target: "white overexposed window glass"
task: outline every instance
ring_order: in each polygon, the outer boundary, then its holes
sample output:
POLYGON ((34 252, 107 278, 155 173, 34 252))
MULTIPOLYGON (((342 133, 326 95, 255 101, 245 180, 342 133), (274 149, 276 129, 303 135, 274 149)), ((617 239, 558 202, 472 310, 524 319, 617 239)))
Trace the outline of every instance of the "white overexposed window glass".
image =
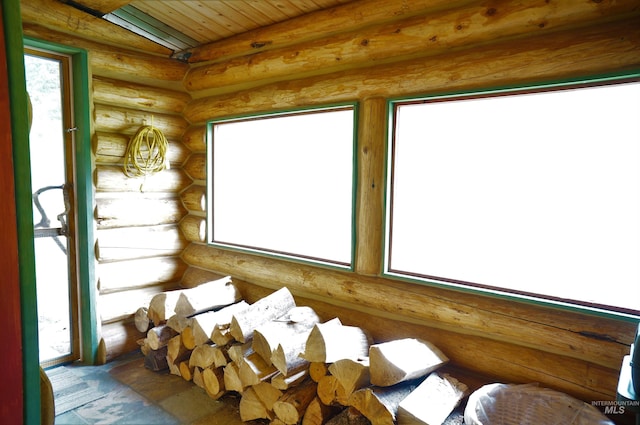
POLYGON ((394 121, 390 156, 390 181, 387 210, 387 246, 386 269, 389 274, 407 275, 430 281, 486 287, 635 314, 640 313, 640 81, 625 83, 522 94, 485 95, 472 98, 443 98, 394 103, 394 121))
POLYGON ((334 108, 211 123, 209 164, 210 186, 209 241, 216 244, 261 251, 341 266, 350 266, 352 261, 354 169, 354 136, 355 110, 354 105, 334 108))

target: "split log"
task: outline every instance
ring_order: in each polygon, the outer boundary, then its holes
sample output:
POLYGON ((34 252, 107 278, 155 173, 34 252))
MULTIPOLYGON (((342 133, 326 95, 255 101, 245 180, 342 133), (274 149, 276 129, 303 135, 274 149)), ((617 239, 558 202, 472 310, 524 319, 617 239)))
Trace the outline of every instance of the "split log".
POLYGON ((234 339, 229 330, 229 326, 217 326, 214 330, 211 336, 211 340, 218 345, 223 346, 233 342, 234 339))
POLYGON ((177 224, 188 212, 173 193, 142 193, 137 193, 117 193, 117 199, 114 193, 101 193, 96 195, 96 205, 95 214, 98 228, 128 227, 167 224, 177 224))
POLYGON ((185 326, 187 327, 184 327, 181 334, 183 343, 188 349, 193 350, 196 346, 192 330, 193 329, 189 326, 185 326))
POLYGON ((344 389, 346 396, 348 396, 356 390, 357 390, 370 385, 370 376, 369 359, 367 358, 354 360, 350 359, 345 359, 339 360, 329 365, 328 369, 330 374, 335 377, 344 389))
POLYGON ((180 193, 180 197, 186 209, 193 212, 197 212, 202 213, 206 211, 206 186, 197 184, 193 184, 187 188, 180 193))
POLYGON ((305 346, 305 351, 300 356, 311 362, 319 362, 330 363, 346 358, 355 359, 367 357, 370 344, 370 338, 360 327, 344 326, 339 319, 336 318, 321 324, 316 324, 310 333, 305 346))
POLYGON ((181 220, 179 224, 180 228, 184 235, 186 239, 192 242, 206 242, 206 222, 205 218, 196 215, 188 214, 181 220))
POLYGON ((271 385, 275 388, 284 391, 303 382, 309 375, 307 367, 297 371, 292 371, 289 375, 285 375, 279 371, 271 378, 271 385))
POLYGON ((286 362, 297 356, 303 350, 310 331, 320 320, 315 311, 311 307, 302 306, 293 308, 284 315, 274 320, 262 324, 255 329, 253 333, 253 347, 256 352, 261 355, 264 361, 271 365, 274 352, 280 346, 282 356, 278 358, 283 369, 279 369, 282 373, 287 374, 286 362))
POLYGON ((144 364, 146 368, 156 372, 169 368, 166 356, 167 350, 166 344, 158 349, 152 349, 145 355, 144 364))
POLYGON ((356 409, 352 407, 348 407, 328 421, 325 425, 371 425, 371 421, 356 409))
POLYGON ((401 401, 411 393, 415 388, 416 382, 406 381, 400 384, 388 387, 369 387, 358 390, 351 394, 348 401, 348 405, 355 408, 371 421, 372 425, 395 425, 398 407, 401 401))
POLYGON ((268 411, 251 386, 244 391, 240 400, 239 407, 240 419, 244 422, 259 419, 273 419, 273 413, 268 411))
POLYGON ((231 334, 237 341, 244 342, 252 337, 254 329, 262 324, 281 316, 296 306, 295 301, 291 293, 286 287, 282 288, 259 300, 243 311, 233 316, 229 329, 231 334))
POLYGON ((189 358, 189 365, 194 367, 198 367, 202 369, 209 368, 216 364, 216 359, 219 359, 221 355, 224 359, 224 354, 221 354, 222 349, 215 345, 204 344, 202 345, 197 345, 193 350, 189 358))
POLYGON ((318 397, 315 397, 309 404, 306 409, 302 420, 301 425, 323 425, 327 423, 329 419, 330 419, 337 415, 340 411, 345 409, 341 406, 328 406, 322 403, 318 397))
POLYGON ((230 276, 206 283, 196 287, 182 290, 179 295, 174 310, 177 315, 188 317, 203 312, 228 306, 240 300, 241 296, 235 285, 233 283, 230 276))
POLYGON ((181 290, 175 290, 171 291, 167 291, 154 295, 149 303, 148 314, 150 319, 154 324, 159 325, 165 323, 170 316, 174 315, 174 310, 180 294, 181 290))
POLYGON ((192 318, 180 316, 174 314, 166 320, 165 324, 179 333, 182 333, 185 329, 191 325, 192 318))
POLYGON ((291 388, 284 392, 278 401, 274 403, 273 410, 277 417, 286 424, 297 424, 301 422, 305 411, 310 402, 314 399, 316 395, 317 383, 311 380, 308 380, 297 386, 291 388))
POLYGON ((180 370, 180 366, 179 366, 181 362, 189 360, 191 355, 191 351, 186 348, 182 342, 181 335, 178 334, 169 340, 167 344, 167 352, 166 357, 170 373, 178 376, 182 376, 180 370))
POLYGON ((326 405, 341 405, 345 406, 348 405, 349 397, 344 388, 340 383, 335 376, 329 375, 325 375, 317 382, 317 394, 321 401, 326 405))
POLYGON ((205 390, 210 397, 217 400, 226 392, 224 381, 224 371, 223 367, 215 367, 213 368, 206 368, 202 370, 202 376, 205 390))
POLYGON ((323 377, 328 374, 328 365, 323 362, 310 362, 309 367, 309 371, 310 377, 313 381, 318 382, 323 377))
POLYGON ((273 407, 276 402, 282 397, 283 393, 282 391, 274 387, 270 384, 266 382, 262 382, 252 386, 252 387, 258 397, 265 407, 269 412, 273 412, 273 407))
POLYGON ((224 384, 227 391, 234 391, 242 394, 245 388, 243 385, 239 375, 239 368, 236 362, 232 361, 227 364, 224 368, 224 384))
POLYGON ((243 343, 237 343, 230 345, 227 349, 227 354, 232 361, 238 365, 244 358, 254 353, 251 341, 243 343))
POLYGON ((188 360, 185 360, 179 363, 179 367, 180 373, 183 379, 187 381, 192 381, 195 368, 190 366, 188 360))
POLYGON ((439 367, 447 363, 449 359, 436 347, 429 342, 411 338, 405 338, 397 340, 372 345, 369 350, 370 372, 371 384, 377 386, 390 386, 398 383, 425 376, 439 367))
POLYGON ((134 315, 134 320, 135 326, 138 331, 146 333, 149 329, 151 325, 151 321, 149 319, 148 315, 148 311, 146 307, 140 307, 134 315))
POLYGON ((301 340, 297 340, 293 339, 286 342, 286 348, 280 343, 273 352, 271 358, 271 363, 283 374, 288 375, 294 370, 302 368, 307 368, 310 362, 300 356, 305 343, 301 340))
POLYGON ((171 328, 165 325, 161 325, 151 328, 147 333, 147 337, 146 339, 149 346, 152 350, 157 350, 164 346, 166 346, 170 339, 176 336, 177 332, 171 328))
POLYGON ((191 318, 189 326, 195 346, 204 344, 211 340, 215 329, 228 327, 234 314, 247 308, 249 305, 246 301, 242 300, 216 311, 210 311, 195 315, 191 318))
POLYGON ((243 386, 246 387, 256 385, 261 382, 268 380, 277 373, 277 369, 272 365, 266 363, 258 353, 254 352, 245 357, 240 361, 238 362, 239 376, 243 386))
POLYGON ((198 367, 194 368, 193 376, 192 380, 194 384, 200 388, 205 389, 204 382, 202 374, 202 369, 198 367))
POLYGON ((467 386, 447 374, 440 375, 435 372, 429 375, 424 381, 403 400, 399 404, 397 412, 397 425, 419 425, 442 424, 469 391, 467 386))

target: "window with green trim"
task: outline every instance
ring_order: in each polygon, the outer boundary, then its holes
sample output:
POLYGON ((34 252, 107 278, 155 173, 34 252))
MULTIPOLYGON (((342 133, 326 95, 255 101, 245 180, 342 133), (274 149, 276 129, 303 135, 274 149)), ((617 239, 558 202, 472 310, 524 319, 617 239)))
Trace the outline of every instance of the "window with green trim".
POLYGON ((386 248, 385 269, 388 274, 432 283, 500 292, 586 307, 640 315, 640 83, 637 79, 578 86, 568 86, 438 97, 391 102, 392 124, 389 145, 386 248))
POLYGON ((340 106, 210 122, 208 147, 209 151, 208 174, 209 178, 208 239, 212 244, 344 267, 351 267, 353 254, 354 176, 355 105, 340 106))

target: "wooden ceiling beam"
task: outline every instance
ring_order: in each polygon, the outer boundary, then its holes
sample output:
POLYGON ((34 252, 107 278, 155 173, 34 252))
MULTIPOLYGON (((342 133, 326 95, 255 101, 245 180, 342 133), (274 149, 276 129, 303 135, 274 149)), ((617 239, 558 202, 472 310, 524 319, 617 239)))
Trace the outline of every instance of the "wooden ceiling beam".
POLYGON ((23 23, 39 25, 49 29, 89 40, 93 40, 130 50, 137 50, 169 57, 172 51, 156 43, 134 34, 127 30, 111 23, 99 17, 94 16, 57 0, 21 0, 21 12, 23 23))
POLYGON ((371 25, 411 17, 417 15, 449 8, 453 8, 470 2, 472 0, 413 0, 409 2, 391 2, 387 0, 360 0, 302 15, 296 18, 252 30, 217 41, 205 44, 179 53, 180 56, 192 63, 227 60, 237 57, 281 48, 308 41, 325 38, 339 33, 347 28, 351 31, 371 25))
POLYGON ((74 3, 81 6, 86 9, 98 12, 102 15, 112 12, 130 3, 131 0, 69 0, 61 0, 62 2, 67 3, 74 3))

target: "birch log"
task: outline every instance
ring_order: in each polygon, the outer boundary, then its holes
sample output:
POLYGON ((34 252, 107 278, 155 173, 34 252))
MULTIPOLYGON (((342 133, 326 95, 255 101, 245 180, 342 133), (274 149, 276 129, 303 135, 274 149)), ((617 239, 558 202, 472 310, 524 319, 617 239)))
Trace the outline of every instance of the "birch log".
POLYGON ((341 384, 344 389, 346 396, 348 396, 356 390, 357 390, 370 385, 370 375, 369 358, 364 358, 355 360, 351 359, 342 359, 333 363, 328 366, 329 373, 341 384))
POLYGON ((286 424, 297 424, 301 422, 307 407, 316 396, 317 385, 313 380, 308 380, 303 383, 287 390, 273 406, 274 412, 279 419, 286 424))
POLYGON ((423 377, 432 371, 447 363, 449 359, 441 350, 429 342, 411 338, 406 338, 372 345, 369 350, 370 370, 370 376, 371 384, 378 386, 390 386, 405 381, 423 377))
POLYGON ((370 387, 362 389, 356 391, 349 397, 348 404, 356 409, 371 421, 372 425, 396 425, 396 420, 398 407, 401 401, 409 395, 416 387, 406 382, 402 384, 389 387, 370 387))
POLYGON ((400 402, 397 412, 397 425, 419 425, 442 424, 469 391, 468 387, 454 378, 447 374, 439 374, 435 372, 429 375, 422 383, 405 398, 400 402))
POLYGON ((152 322, 157 325, 164 323, 168 318, 174 314, 174 310, 180 294, 181 290, 174 290, 172 291, 167 291, 154 295, 149 303, 148 314, 152 322))
POLYGON ((272 356, 274 352, 280 346, 283 356, 281 366, 284 370, 278 369, 287 375, 286 364, 287 360, 290 360, 300 352, 304 346, 309 333, 314 326, 321 320, 312 308, 306 306, 302 306, 293 308, 284 315, 274 320, 262 324, 254 329, 252 342, 254 350, 270 365, 272 362, 272 356), (287 353, 298 352, 288 356, 284 356, 286 350, 287 353), (283 346, 288 348, 284 350, 283 346))
POLYGON ((282 288, 263 298, 251 305, 245 310, 233 316, 229 329, 231 334, 237 341, 244 342, 252 337, 254 329, 260 325, 283 315, 288 311, 295 307, 295 301, 291 293, 286 287, 282 288))
POLYGON ((226 392, 224 384, 224 371, 223 367, 216 367, 214 368, 207 368, 203 369, 202 374, 205 389, 207 393, 211 398, 216 399, 220 398, 226 392))
POLYGON ((370 338, 364 330, 358 327, 349 326, 345 326, 336 318, 327 322, 315 325, 311 331, 307 340, 304 353, 301 353, 301 357, 311 362, 318 362, 331 363, 345 358, 354 359, 363 358, 368 356, 370 342, 370 338))
POLYGON ((175 305, 174 312, 178 315, 186 317, 191 316, 195 314, 228 306, 235 303, 241 299, 241 294, 233 283, 230 276, 228 276, 217 280, 209 282, 207 282, 193 288, 181 290, 175 305))
POLYGON ((211 340, 214 331, 218 328, 229 326, 231 319, 234 314, 247 308, 249 305, 246 301, 242 300, 238 302, 225 307, 216 311, 210 311, 195 315, 191 319, 189 325, 191 329, 190 331, 193 337, 193 342, 195 346, 204 344, 211 340))

